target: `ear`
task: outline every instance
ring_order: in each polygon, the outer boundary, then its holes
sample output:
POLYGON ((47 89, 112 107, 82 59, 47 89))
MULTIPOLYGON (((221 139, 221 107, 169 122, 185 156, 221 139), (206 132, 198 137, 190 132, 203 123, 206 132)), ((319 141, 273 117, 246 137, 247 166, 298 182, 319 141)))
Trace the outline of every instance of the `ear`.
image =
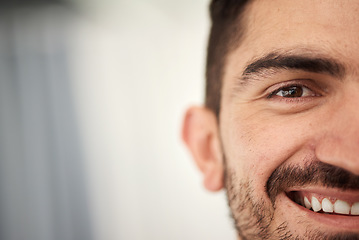
POLYGON ((223 161, 217 119, 214 113, 208 109, 203 107, 192 107, 187 110, 185 115, 182 132, 182 138, 191 152, 194 159, 197 165, 203 174, 204 180, 204 186, 211 191, 217 191, 223 188, 223 161))

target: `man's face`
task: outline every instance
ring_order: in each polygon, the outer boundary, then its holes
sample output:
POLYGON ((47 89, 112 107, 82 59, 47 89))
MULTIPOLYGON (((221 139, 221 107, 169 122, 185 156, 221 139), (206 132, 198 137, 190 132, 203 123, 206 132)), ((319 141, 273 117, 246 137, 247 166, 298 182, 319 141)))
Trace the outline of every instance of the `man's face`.
POLYGON ((224 74, 220 118, 219 133, 225 164, 225 181, 231 209, 240 236, 245 239, 359 239, 359 215, 359 192, 358 178, 359 170, 359 1, 344 1, 332 0, 322 1, 304 0, 296 1, 280 0, 258 1, 251 4, 247 13, 246 33, 239 47, 228 56, 224 74), (312 206, 310 211, 305 206, 309 202, 312 206), (323 211, 332 213, 324 215, 323 211))

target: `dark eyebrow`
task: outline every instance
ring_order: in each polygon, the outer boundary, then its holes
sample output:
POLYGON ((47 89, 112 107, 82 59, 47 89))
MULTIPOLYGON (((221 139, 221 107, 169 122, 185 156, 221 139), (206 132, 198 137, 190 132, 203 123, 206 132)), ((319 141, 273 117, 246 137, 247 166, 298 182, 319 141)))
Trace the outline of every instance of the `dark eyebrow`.
POLYGON ((268 70, 300 70, 308 72, 317 73, 321 73, 330 75, 335 77, 342 78, 345 74, 345 69, 344 65, 338 62, 333 59, 328 58, 319 56, 311 56, 307 54, 303 55, 297 54, 285 54, 271 53, 261 58, 257 59, 249 64, 248 64, 243 73, 241 79, 244 81, 254 75, 260 75, 268 73, 268 70))

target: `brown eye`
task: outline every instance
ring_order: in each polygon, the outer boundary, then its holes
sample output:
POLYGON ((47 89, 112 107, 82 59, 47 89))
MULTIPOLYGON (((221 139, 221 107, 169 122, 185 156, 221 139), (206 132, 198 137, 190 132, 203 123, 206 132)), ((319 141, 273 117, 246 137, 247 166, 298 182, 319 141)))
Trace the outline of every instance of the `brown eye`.
POLYGON ((281 89, 278 90, 275 95, 288 98, 295 98, 302 97, 304 92, 304 87, 294 86, 290 86, 292 87, 285 87, 281 89))
POLYGON ((288 98, 298 98, 305 97, 316 96, 316 93, 304 86, 300 86, 292 85, 291 86, 283 87, 276 90, 271 93, 268 97, 269 98, 277 97, 288 98))

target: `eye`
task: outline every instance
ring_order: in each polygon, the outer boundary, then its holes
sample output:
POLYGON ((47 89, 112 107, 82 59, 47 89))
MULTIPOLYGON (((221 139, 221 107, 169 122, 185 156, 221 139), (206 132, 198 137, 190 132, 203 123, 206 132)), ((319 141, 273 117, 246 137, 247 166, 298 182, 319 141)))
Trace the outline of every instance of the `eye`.
POLYGON ((308 88, 304 86, 294 85, 290 85, 292 86, 288 86, 280 88, 272 92, 268 97, 268 98, 272 98, 277 96, 285 98, 296 98, 307 97, 316 96, 316 93, 315 93, 311 90, 308 88))

